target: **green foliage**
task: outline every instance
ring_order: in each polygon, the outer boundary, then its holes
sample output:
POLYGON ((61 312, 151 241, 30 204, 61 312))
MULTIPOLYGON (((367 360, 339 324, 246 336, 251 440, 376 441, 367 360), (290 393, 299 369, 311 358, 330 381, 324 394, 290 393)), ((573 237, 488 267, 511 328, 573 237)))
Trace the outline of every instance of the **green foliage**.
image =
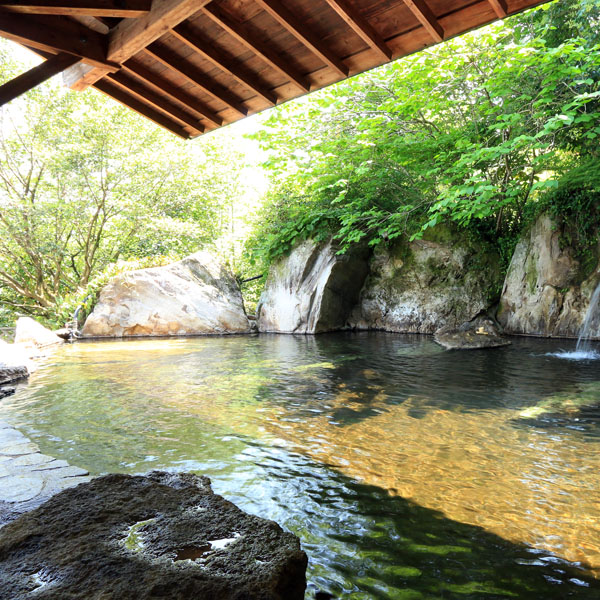
MULTIPOLYGON (((6 106, 0 114, 0 300, 6 313, 25 313, 56 321, 64 320, 65 307, 85 293, 98 274, 109 272, 116 262, 140 259, 161 262, 165 257, 175 260, 217 241, 228 227, 231 203, 245 192, 241 172, 242 155, 226 135, 214 134, 193 143, 181 141, 97 92, 74 93, 51 82, 35 89, 6 106)), ((27 68, 12 59, 7 41, 0 44, 0 82, 27 68)))
POLYGON ((300 238, 334 236, 343 250, 356 243, 381 244, 402 236, 414 239, 427 229, 444 222, 452 222, 498 245, 506 268, 519 235, 531 213, 531 209, 546 191, 556 189, 560 176, 585 161, 598 158, 600 131, 600 40, 597 27, 600 5, 596 0, 563 0, 431 48, 324 90, 298 103, 280 107, 270 115, 257 137, 270 156, 267 165, 274 185, 249 247, 264 265, 290 249, 300 238), (577 15, 585 15, 589 26, 576 28, 577 15))
POLYGON ((562 232, 561 243, 574 249, 581 266, 580 278, 584 279, 589 276, 597 265, 600 254, 600 164, 596 159, 582 165, 570 171, 561 178, 556 189, 544 197, 537 207, 539 212, 548 212, 553 218, 562 232))

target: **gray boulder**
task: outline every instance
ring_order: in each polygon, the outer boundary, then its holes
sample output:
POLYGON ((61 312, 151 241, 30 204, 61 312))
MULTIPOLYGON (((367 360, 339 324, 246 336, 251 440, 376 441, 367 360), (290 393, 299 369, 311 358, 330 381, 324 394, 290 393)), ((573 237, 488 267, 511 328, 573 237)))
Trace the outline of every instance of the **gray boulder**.
POLYGON ((482 316, 463 324, 457 328, 447 326, 435 332, 434 337, 435 342, 446 349, 451 350, 464 350, 494 348, 510 345, 511 342, 503 338, 497 325, 488 317, 482 316))
POLYGON ((438 227, 427 233, 426 238, 408 243, 403 241, 389 247, 377 249, 370 263, 370 273, 361 292, 359 303, 352 315, 351 322, 356 329, 374 329, 405 333, 432 333, 444 326, 456 328, 462 323, 470 321, 495 303, 501 284, 501 273, 499 257, 492 250, 487 250, 479 243, 472 242, 463 234, 457 234, 443 227, 438 227))
POLYGON ((305 592, 307 559, 296 536, 283 531, 276 523, 244 513, 234 505, 212 492, 209 478, 187 474, 174 474, 155 472, 145 476, 109 475, 61 492, 40 507, 24 515, 0 529, 0 589, 6 598, 25 600, 33 597, 45 600, 58 600, 102 598, 106 600, 143 600, 156 598, 218 600, 302 600, 305 592))
POLYGON ((298 245, 290 254, 272 265, 257 311, 258 331, 303 334, 313 334, 342 329, 347 323, 348 317, 355 303, 367 273, 367 257, 364 251, 358 250, 342 255, 337 254, 338 250, 331 241, 321 244, 308 240, 298 245))
POLYGON ((89 337, 163 336, 246 333, 250 331, 250 325, 244 309, 243 301, 239 286, 232 274, 211 255, 206 252, 198 252, 179 262, 163 267, 144 269, 125 273, 116 277, 103 288, 98 303, 83 325, 82 336, 89 337))
MULTIPOLYGON (((497 319, 507 333, 555 337, 578 337, 593 293, 600 281, 600 274, 596 272, 582 280, 579 264, 572 249, 561 245, 561 232, 549 216, 543 214, 517 244, 503 288, 497 319)), ((592 323, 590 338, 600 338, 600 314, 592 323)))

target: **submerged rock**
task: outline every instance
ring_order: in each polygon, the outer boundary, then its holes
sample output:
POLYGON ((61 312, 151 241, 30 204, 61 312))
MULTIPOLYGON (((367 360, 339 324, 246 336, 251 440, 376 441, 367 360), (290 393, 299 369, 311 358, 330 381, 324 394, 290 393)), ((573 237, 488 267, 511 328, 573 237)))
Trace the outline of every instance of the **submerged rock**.
POLYGON ((163 267, 144 269, 125 273, 116 277, 103 288, 98 302, 91 315, 87 318, 82 331, 84 337, 160 336, 245 333, 250 332, 250 325, 246 315, 239 286, 232 274, 211 255, 206 252, 198 252, 179 262, 163 267))
POLYGON ((331 243, 319 244, 311 240, 307 240, 298 245, 288 256, 281 259, 272 266, 257 311, 258 331, 303 334, 311 334, 339 330, 345 326, 351 310, 355 303, 367 273, 367 261, 366 254, 359 250, 343 255, 338 255, 336 246, 331 243))
POLYGON ((523 419, 535 419, 546 416, 569 417, 578 417, 586 412, 591 411, 595 413, 596 419, 600 411, 600 382, 578 384, 573 390, 559 393, 543 400, 536 405, 524 409, 519 413, 519 417, 523 419))
MULTIPOLYGON (((578 337, 593 293, 600 280, 600 275, 596 272, 580 283, 581 279, 580 267, 572 249, 561 245, 561 232, 548 215, 542 215, 534 224, 531 229, 517 244, 503 288, 498 315, 499 321, 507 333, 556 337, 578 337)), ((590 338, 600 338, 600 313, 591 324, 590 338)))
POLYGON ((510 345, 511 342, 502 337, 498 327, 489 317, 479 317, 471 321, 463 324, 457 328, 449 327, 442 328, 434 333, 434 339, 439 345, 449 350, 462 350, 492 348, 500 347, 510 345))
POLYGON ((377 249, 370 263, 370 273, 361 292, 359 303, 351 318, 352 325, 358 329, 376 329, 404 333, 432 333, 444 326, 456 328, 485 311, 497 300, 501 284, 501 273, 499 257, 496 253, 444 227, 438 227, 428 232, 426 239, 409 242, 400 242, 388 248, 377 249))
POLYGON ((300 600, 304 598, 307 560, 297 537, 282 530, 276 523, 244 513, 234 505, 212 492, 209 478, 187 474, 172 474, 155 472, 145 476, 109 475, 60 493, 41 506, 0 529, 0 591, 13 600, 25 600, 33 597, 46 600, 57 600, 101 598, 108 600, 143 600, 153 598, 219 600, 300 600))

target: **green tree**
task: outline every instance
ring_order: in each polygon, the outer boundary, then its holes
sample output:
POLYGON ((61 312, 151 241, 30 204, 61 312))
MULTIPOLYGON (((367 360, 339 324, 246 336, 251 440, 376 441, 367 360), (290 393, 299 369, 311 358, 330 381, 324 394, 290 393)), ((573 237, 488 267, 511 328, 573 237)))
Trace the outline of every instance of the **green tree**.
MULTIPOLYGON (((53 318, 66 297, 82 292, 96 276, 118 261, 143 258, 146 264, 179 258, 215 241, 226 227, 232 198, 244 192, 240 172, 241 156, 224 135, 213 135, 193 143, 180 141, 96 91, 76 94, 49 82, 3 108, 0 118, 0 299, 5 308, 53 318)), ((0 76, 7 79, 25 68, 10 60, 10 53, 4 44, 0 50, 5 59, 0 76)))
POLYGON ((267 165, 275 185, 251 246, 267 263, 303 237, 334 235, 343 247, 363 240, 376 245, 403 235, 413 236, 441 221, 450 221, 493 239, 514 238, 526 219, 528 208, 548 188, 556 187, 556 178, 598 154, 600 127, 600 55, 597 0, 561 1, 445 43, 331 87, 297 104, 284 106, 270 116, 258 138, 272 156, 267 165), (581 37, 570 24, 583 11, 590 20, 581 37))

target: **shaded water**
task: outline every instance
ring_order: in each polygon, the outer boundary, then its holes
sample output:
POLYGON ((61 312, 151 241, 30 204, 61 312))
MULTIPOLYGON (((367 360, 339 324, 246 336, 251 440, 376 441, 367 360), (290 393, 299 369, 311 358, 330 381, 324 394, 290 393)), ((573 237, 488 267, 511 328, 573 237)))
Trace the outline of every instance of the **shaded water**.
POLYGON ((215 490, 250 512, 273 519, 300 536, 309 559, 309 599, 319 589, 343 598, 419 599, 424 598, 600 598, 600 542, 600 413, 593 404, 600 401, 600 367, 597 361, 565 361, 552 356, 563 344, 517 339, 511 347, 488 351, 442 352, 429 338, 375 332, 313 336, 259 336, 76 344, 59 350, 54 363, 33 376, 30 384, 0 404, 0 417, 22 429, 47 452, 98 474, 111 471, 138 473, 154 469, 192 470, 210 476, 215 490), (536 409, 566 401, 570 409, 560 414, 536 409), (581 397, 586 399, 584 410, 569 412, 581 397))

